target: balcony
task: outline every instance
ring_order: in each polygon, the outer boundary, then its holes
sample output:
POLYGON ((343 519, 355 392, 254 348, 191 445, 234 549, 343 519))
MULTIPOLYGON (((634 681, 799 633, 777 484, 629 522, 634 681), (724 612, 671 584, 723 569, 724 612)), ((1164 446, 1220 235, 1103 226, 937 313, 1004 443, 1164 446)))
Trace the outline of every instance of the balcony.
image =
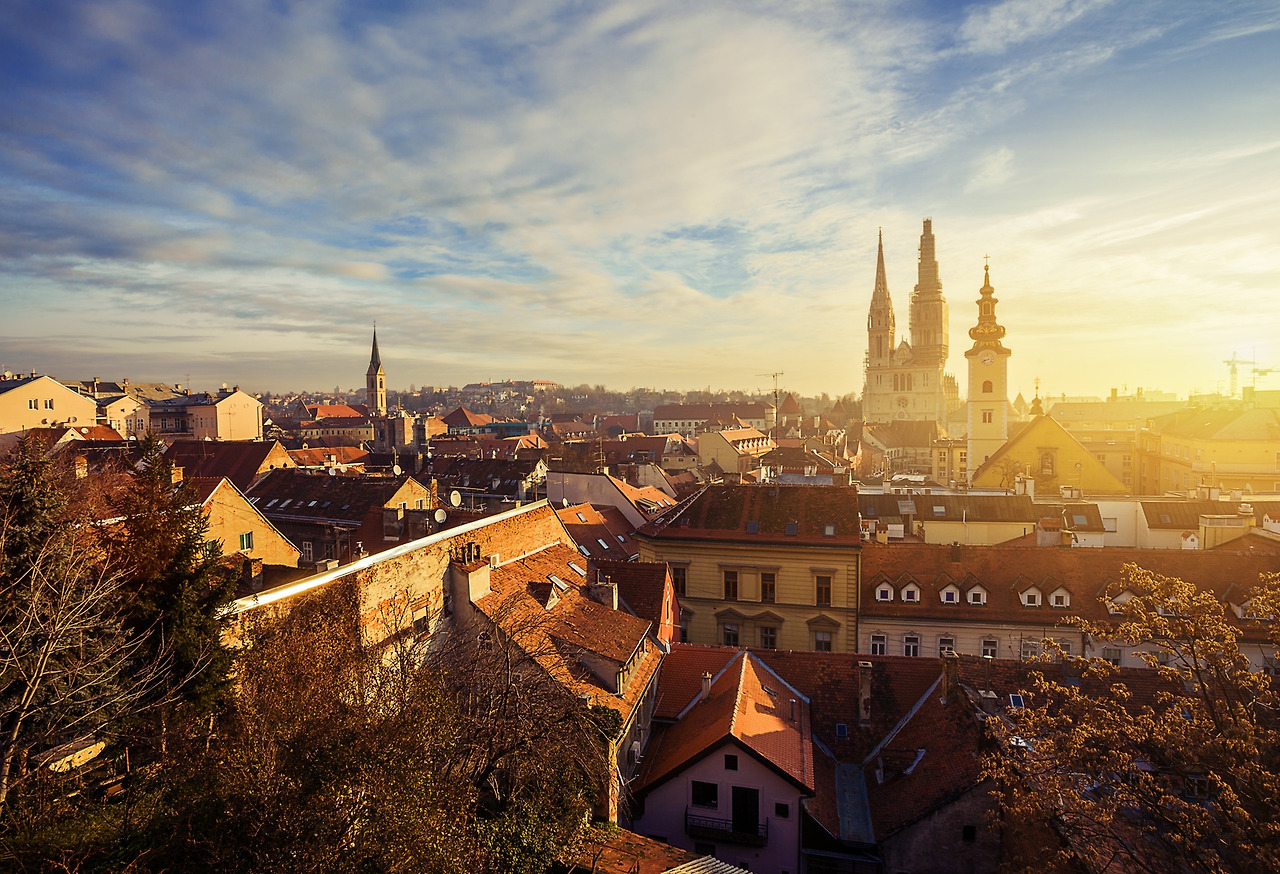
POLYGON ((735 825, 733 820, 702 815, 686 809, 686 834, 690 837, 756 847, 765 847, 768 841, 768 819, 749 830, 741 824, 735 825))

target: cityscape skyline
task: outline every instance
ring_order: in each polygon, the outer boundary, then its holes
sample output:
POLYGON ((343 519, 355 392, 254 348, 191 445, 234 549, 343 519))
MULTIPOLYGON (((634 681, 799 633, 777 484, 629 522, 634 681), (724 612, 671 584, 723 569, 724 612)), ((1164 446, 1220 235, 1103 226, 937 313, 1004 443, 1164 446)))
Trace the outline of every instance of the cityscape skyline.
MULTIPOLYGON (((413 10, 389 4, 351 13, 336 5, 167 8, 139 3, 13 4, 0 14, 0 171, 6 207, 0 215, 0 366, 64 377, 239 383, 250 390, 358 385, 376 320, 390 387, 516 378, 689 389, 772 389, 758 371, 783 371, 787 388, 810 395, 860 393, 878 230, 883 227, 888 285, 904 332, 921 218, 932 217, 953 335, 948 368, 960 381, 986 255, 1008 340, 1010 394, 1104 395, 1110 390, 1227 391, 1232 356, 1280 369, 1279 247, 1267 179, 1280 174, 1280 11, 1273 5, 1007 0, 998 3, 694 8, 653 3, 413 10)), ((1280 370, 1259 377, 1258 389, 1280 388, 1280 370)))

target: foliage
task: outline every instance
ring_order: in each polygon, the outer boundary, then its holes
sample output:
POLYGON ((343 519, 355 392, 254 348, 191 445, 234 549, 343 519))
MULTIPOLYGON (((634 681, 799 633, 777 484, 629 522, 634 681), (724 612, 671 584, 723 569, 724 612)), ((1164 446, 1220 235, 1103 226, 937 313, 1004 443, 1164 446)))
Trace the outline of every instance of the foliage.
POLYGON ((147 630, 152 651, 166 648, 172 651, 170 688, 199 710, 207 713, 228 689, 233 654, 222 642, 219 613, 233 598, 236 579, 220 562, 219 544, 206 542, 208 520, 188 483, 175 488, 173 466, 163 457, 164 445, 150 437, 144 442, 137 472, 116 500, 116 510, 122 519, 118 537, 117 550, 128 557, 128 585, 132 593, 132 621, 134 628, 147 630))
MULTIPOLYGON (((1079 861, 1091 871, 1262 872, 1280 870, 1280 699, 1271 676, 1251 672, 1248 660, 1239 650, 1237 628, 1229 621, 1218 598, 1183 581, 1128 565, 1106 594, 1111 599, 1127 589, 1138 594, 1121 605, 1117 622, 1074 622, 1094 638, 1120 640, 1147 653, 1150 669, 1123 672, 1102 660, 1072 660, 1079 682, 1065 682, 1063 671, 1043 671, 1036 680, 1028 708, 1009 719, 989 722, 1000 743, 985 765, 997 782, 1003 825, 1013 832, 1038 824, 1051 823, 1063 840, 1055 862, 1079 861)), ((1280 579, 1263 579, 1252 600, 1256 615, 1274 615, 1280 579)), ((1025 858, 1011 867, 1033 871, 1047 862, 1025 858)))
POLYGON ((32 773, 23 766, 28 754, 98 734, 108 734, 156 688, 166 653, 159 649, 146 656, 142 640, 124 627, 126 603, 122 596, 123 575, 91 525, 73 512, 80 505, 69 497, 77 484, 33 441, 26 438, 0 468, 0 636, 0 805, 7 801, 12 788, 32 773))

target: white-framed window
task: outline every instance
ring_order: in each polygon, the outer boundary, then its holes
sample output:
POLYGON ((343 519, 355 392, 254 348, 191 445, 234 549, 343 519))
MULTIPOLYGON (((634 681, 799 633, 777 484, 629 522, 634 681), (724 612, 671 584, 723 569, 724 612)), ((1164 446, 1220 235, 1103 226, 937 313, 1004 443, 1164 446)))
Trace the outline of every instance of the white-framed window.
POLYGON ((1036 658, 1040 653, 1041 647, 1039 641, 1027 641, 1023 640, 1021 647, 1021 657, 1024 661, 1036 658))
POLYGON ((982 639, 981 648, 981 654, 985 657, 989 657, 994 658, 998 657, 998 640, 993 638, 982 639))
POLYGON ((735 647, 739 645, 739 628, 737 624, 725 623, 722 627, 722 641, 725 646, 733 646, 735 647))
POLYGON ((904 635, 903 642, 903 652, 904 656, 918 657, 920 654, 920 639, 919 635, 914 634, 904 635))
POLYGON ((819 630, 814 632, 814 651, 821 652, 832 652, 832 632, 819 630))
POLYGON ((1040 606, 1040 592, 1033 590, 1029 590, 1023 593, 1023 598, 1022 598, 1024 606, 1036 607, 1040 606))
POLYGON ((244 551, 253 550, 253 532, 251 531, 239 535, 240 550, 244 551))
POLYGON ((313 545, 311 541, 303 541, 301 544, 301 551, 303 560, 309 562, 313 560, 313 545))
POLYGON ((1116 666, 1120 666, 1122 658, 1122 650, 1118 648, 1111 648, 1107 647, 1102 649, 1102 658, 1106 661, 1116 666))
POLYGON ((950 585, 941 592, 941 600, 943 604, 953 605, 959 603, 959 590, 950 585))
POLYGON ((870 653, 873 655, 886 655, 887 651, 887 635, 881 633, 879 634, 872 634, 870 640, 870 653))
POLYGON ((938 639, 938 650, 939 658, 950 652, 955 652, 955 637, 945 636, 938 639))
POLYGON ((909 603, 919 603, 919 590, 914 585, 903 588, 902 597, 902 601, 909 603))
POLYGON ((1070 606, 1070 597, 1069 593, 1060 591, 1052 594, 1052 605, 1057 608, 1065 608, 1070 606))
POLYGON ((977 606, 985 605, 987 599, 986 592, 979 588, 975 588, 970 590, 968 597, 969 604, 977 606))
POLYGON ((888 602, 893 600, 893 591, 891 587, 883 585, 876 588, 876 602, 888 602))

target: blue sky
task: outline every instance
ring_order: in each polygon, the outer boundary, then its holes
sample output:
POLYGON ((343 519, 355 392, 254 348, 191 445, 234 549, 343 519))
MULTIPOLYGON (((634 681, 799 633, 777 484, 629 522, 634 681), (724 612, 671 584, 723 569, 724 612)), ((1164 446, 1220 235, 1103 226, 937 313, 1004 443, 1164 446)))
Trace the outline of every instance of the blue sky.
MULTIPOLYGON (((1225 389, 1231 353, 1280 369, 1280 6, 1273 1, 1207 3, 1176 0, 1005 0, 996 3, 820 2, 431 4, 51 2, 11 0, 0 12, 0 366, 61 376, 146 379, 278 389, 361 385, 374 320, 392 386, 519 378, 677 388, 764 388, 763 371, 783 370, 785 386, 808 393, 859 391, 878 227, 884 229, 889 285, 904 330, 922 217, 933 217, 942 279, 951 310, 952 368, 961 379, 984 257, 989 254, 1015 391, 1102 395, 1110 388, 1225 389)), ((1280 371, 1258 377, 1258 388, 1280 388, 1280 371)))

